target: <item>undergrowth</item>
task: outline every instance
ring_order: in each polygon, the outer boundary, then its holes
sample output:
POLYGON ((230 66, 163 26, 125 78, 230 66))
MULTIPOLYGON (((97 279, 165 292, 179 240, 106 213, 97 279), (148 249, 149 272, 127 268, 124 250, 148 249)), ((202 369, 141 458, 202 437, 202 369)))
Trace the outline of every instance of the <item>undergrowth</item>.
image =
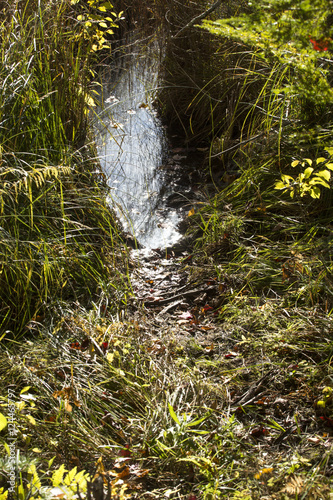
POLYGON ((100 173, 95 151, 87 136, 88 113, 89 109, 92 54, 79 22, 72 19, 75 13, 69 2, 59 2, 56 7, 51 3, 31 2, 18 3, 10 8, 12 15, 9 21, 2 22, 1 65, 1 116, 0 121, 1 181, 0 200, 1 234, 1 301, 0 322, 3 333, 18 337, 32 320, 43 317, 52 309, 52 302, 66 300, 79 301, 88 305, 93 300, 101 280, 107 281, 107 270, 121 288, 126 289, 126 278, 115 270, 125 264, 119 243, 120 235, 115 218, 105 203, 106 185, 100 173))
MULTIPOLYGON (((220 36, 211 37, 196 29, 192 40, 210 40, 202 52, 215 55, 202 60, 194 79, 182 64, 191 37, 175 36, 182 27, 180 2, 172 2, 174 27, 165 62, 169 80, 168 105, 178 112, 176 120, 185 130, 184 140, 204 140, 207 150, 206 180, 217 193, 190 211, 187 225, 196 238, 190 255, 185 255, 182 271, 197 288, 211 282, 219 292, 210 302, 209 289, 203 288, 201 301, 192 302, 194 320, 160 321, 143 305, 133 301, 129 273, 134 264, 128 261, 117 222, 105 202, 106 186, 99 168, 88 124, 92 62, 96 62, 96 38, 87 38, 87 22, 95 21, 91 10, 82 15, 81 2, 17 2, 2 25, 0 118, 1 170, 1 386, 0 439, 3 450, 0 466, 0 500, 8 498, 11 493, 20 500, 47 498, 103 498, 103 485, 106 498, 251 499, 332 498, 332 328, 331 189, 322 187, 319 198, 289 194, 275 188, 282 175, 296 175, 292 162, 319 158, 332 140, 329 105, 321 122, 300 114, 300 96, 287 96, 277 89, 292 82, 294 73, 282 63, 262 58, 249 41, 220 36), (174 79, 173 67, 183 79, 180 94, 174 94, 174 79)), ((197 4, 192 12, 186 1, 183 25, 202 11, 197 4)), ((146 17, 164 18, 165 12, 156 1, 146 17)), ((107 3, 91 2, 92 8, 111 9, 107 3)), ((239 5, 232 2, 228 15, 237 14, 239 5)))

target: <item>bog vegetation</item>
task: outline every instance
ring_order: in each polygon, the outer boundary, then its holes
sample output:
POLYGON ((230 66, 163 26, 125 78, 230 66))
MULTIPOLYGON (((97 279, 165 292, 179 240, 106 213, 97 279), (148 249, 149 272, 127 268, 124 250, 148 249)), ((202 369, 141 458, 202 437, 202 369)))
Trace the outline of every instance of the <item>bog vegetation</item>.
POLYGON ((95 498, 104 498, 255 499, 331 499, 333 464, 331 455, 333 418, 332 343, 333 290, 332 235, 333 108, 332 73, 333 33, 333 0, 274 0, 206 2, 144 0, 140 2, 89 0, 17 0, 9 4, 3 0, 1 6, 0 129, 0 322, 1 326, 0 499, 95 498), (99 167, 89 113, 98 97, 98 65, 112 58, 112 48, 116 40, 142 22, 147 38, 157 35, 164 45, 160 87, 156 97, 157 108, 182 147, 197 148, 205 158, 193 174, 203 197, 190 210, 186 223, 189 248, 177 264, 178 272, 203 292, 200 301, 191 303, 191 310, 164 325, 136 298, 131 279, 137 265, 130 258, 119 223, 105 201, 109 190, 99 167), (211 300, 208 292, 213 288, 218 292, 211 300))

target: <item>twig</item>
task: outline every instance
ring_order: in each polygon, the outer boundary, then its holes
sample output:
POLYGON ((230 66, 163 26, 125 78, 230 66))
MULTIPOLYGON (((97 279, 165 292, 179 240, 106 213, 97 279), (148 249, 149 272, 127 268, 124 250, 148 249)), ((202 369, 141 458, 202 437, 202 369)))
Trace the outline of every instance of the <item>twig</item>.
POLYGON ((197 22, 206 17, 220 6, 222 2, 222 0, 217 0, 211 7, 199 15, 194 18, 172 37, 173 39, 178 38, 183 31, 195 25, 197 22))
POLYGON ((253 401, 260 391, 261 387, 273 373, 273 371, 270 371, 267 373, 260 379, 253 384, 251 386, 245 393, 234 401, 232 402, 232 406, 243 406, 248 403, 253 401))
POLYGON ((178 305, 182 302, 182 299, 179 299, 174 302, 173 302, 167 306, 162 310, 158 313, 156 317, 158 317, 166 313, 170 310, 177 306, 178 305))
POLYGON ((212 290, 216 289, 215 288, 214 286, 204 288, 191 290, 178 294, 172 296, 161 300, 151 301, 145 302, 146 307, 147 306, 158 306, 176 300, 176 299, 194 295, 196 295, 202 292, 206 292, 212 290))
POLYGON ((242 145, 252 141, 262 136, 266 132, 262 132, 246 140, 242 141, 231 147, 227 149, 213 155, 211 155, 211 159, 212 158, 222 155, 239 147, 242 145))

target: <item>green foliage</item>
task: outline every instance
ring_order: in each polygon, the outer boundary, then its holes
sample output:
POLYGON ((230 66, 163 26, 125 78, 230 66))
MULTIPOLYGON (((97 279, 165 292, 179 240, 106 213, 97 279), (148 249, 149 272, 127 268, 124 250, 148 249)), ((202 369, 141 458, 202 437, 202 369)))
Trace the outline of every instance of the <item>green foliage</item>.
POLYGON ((117 13, 113 11, 113 6, 110 2, 102 0, 88 0, 88 2, 84 2, 81 0, 71 0, 71 4, 80 7, 82 13, 76 16, 83 30, 78 34, 76 34, 76 39, 80 39, 81 36, 90 43, 91 47, 90 50, 94 52, 104 49, 110 48, 107 37, 114 34, 114 29, 118 27, 117 23, 122 17, 122 12, 117 13))
POLYGON ((284 85, 275 88, 275 93, 282 93, 290 99, 299 98, 305 107, 314 102, 315 106, 333 104, 333 91, 330 84, 332 54, 330 50, 332 46, 333 26, 328 14, 332 9, 332 0, 304 0, 297 2, 290 0, 260 0, 256 2, 249 2, 249 10, 239 16, 215 21, 204 21, 203 26, 213 33, 245 44, 253 48, 257 55, 270 63, 278 63, 291 69, 291 81, 285 81, 284 85))
POLYGON ((316 199, 320 198, 321 191, 320 190, 320 186, 331 188, 329 183, 331 176, 331 172, 333 169, 333 163, 326 159, 327 158, 319 157, 314 162, 310 159, 306 159, 302 161, 296 160, 291 163, 291 167, 295 167, 299 166, 303 167, 303 171, 299 173, 297 177, 295 178, 289 175, 281 174, 281 181, 275 182, 275 189, 289 192, 291 198, 298 197, 303 197, 307 194, 316 199))
POLYGON ((91 298, 107 268, 103 262, 101 247, 105 245, 106 254, 113 251, 113 238, 117 232, 115 220, 105 201, 106 185, 98 170, 94 148, 85 146, 88 129, 88 110, 92 103, 90 95, 93 56, 83 36, 75 37, 75 33, 82 33, 80 25, 73 17, 73 6, 68 2, 60 2, 56 10, 53 3, 47 2, 35 9, 31 0, 24 10, 13 4, 11 20, 3 24, 0 51, 0 79, 2 83, 0 94, 0 292, 1 299, 0 326, 12 335, 20 334, 31 319, 43 319, 46 303, 53 300, 74 298, 81 286, 81 297, 91 298))
MULTIPOLYGON (((87 490, 87 481, 91 480, 89 474, 84 470, 77 472, 77 467, 67 471, 64 464, 63 464, 54 471, 51 478, 47 480, 48 486, 45 485, 45 472, 38 470, 35 461, 27 462, 26 468, 26 482, 21 481, 12 487, 18 492, 18 500, 26 500, 30 499, 39 500, 63 496, 69 499, 76 498, 78 488, 81 494, 85 494, 87 490)), ((3 500, 7 499, 8 491, 0 491, 0 499, 3 500)), ((22 468, 21 474, 22 475, 23 470, 22 468)))

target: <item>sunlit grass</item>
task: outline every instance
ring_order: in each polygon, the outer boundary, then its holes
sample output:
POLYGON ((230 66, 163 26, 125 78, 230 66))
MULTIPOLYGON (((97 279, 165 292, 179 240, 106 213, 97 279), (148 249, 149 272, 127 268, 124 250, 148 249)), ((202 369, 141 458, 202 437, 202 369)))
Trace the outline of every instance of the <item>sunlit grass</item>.
MULTIPOLYGON (((211 111, 217 111, 207 93, 221 77, 210 74, 205 85, 199 86, 183 107, 189 110, 190 134, 209 117, 206 132, 216 131, 214 155, 253 134, 264 133, 255 144, 244 144, 234 157, 240 175, 189 217, 190 231, 197 237, 192 254, 193 265, 185 262, 183 267, 196 284, 208 278, 219 283, 219 293, 211 313, 216 336, 193 336, 177 323, 165 325, 155 321, 154 315, 130 303, 129 262, 113 215, 105 203, 106 189, 93 146, 86 140, 87 110, 85 95, 89 93, 88 50, 72 39, 71 20, 63 40, 59 26, 67 26, 66 2, 56 11, 26 9, 23 16, 15 12, 3 33, 1 75, 2 79, 0 132, 1 150, 0 191, 1 250, 1 404, 7 405, 7 387, 12 383, 17 399, 18 447, 23 458, 19 464, 25 499, 29 499, 27 464, 36 462, 47 485, 53 470, 63 464, 69 469, 87 470, 93 476, 100 456, 107 470, 119 475, 114 464, 121 457, 148 473, 125 484, 130 498, 229 499, 292 498, 328 498, 331 483, 330 430, 331 400, 324 411, 317 405, 326 386, 331 386, 332 326, 331 197, 327 192, 319 202, 292 200, 274 191, 274 182, 295 151, 295 142, 289 151, 281 126, 286 104, 269 90, 287 75, 283 68, 264 68, 260 77, 256 76, 253 55, 237 53, 230 46, 222 57, 226 69, 242 62, 242 70, 233 73, 236 92, 229 96, 220 80, 217 96, 230 101, 227 127, 212 126, 211 111), (251 106, 241 103, 252 95, 251 106)), ((0 464, 1 486, 9 478, 6 456, 0 464)), ((7 435, 1 435, 2 447, 7 435)))
POLYGON ((70 6, 62 2, 55 10, 51 3, 43 6, 27 2, 23 11, 12 6, 12 19, 2 25, 1 64, 1 77, 2 85, 0 97, 1 111, 0 145, 1 151, 0 191, 1 249, 1 302, 0 323, 3 330, 8 330, 7 334, 20 334, 31 319, 44 316, 51 302, 55 300, 92 301, 102 276, 115 276, 115 282, 125 284, 115 269, 123 259, 118 243, 119 237, 116 220, 105 202, 106 186, 98 172, 99 167, 93 147, 86 141, 88 112, 87 99, 91 74, 89 67, 90 55, 86 40, 80 36, 80 26, 72 20, 70 6))

